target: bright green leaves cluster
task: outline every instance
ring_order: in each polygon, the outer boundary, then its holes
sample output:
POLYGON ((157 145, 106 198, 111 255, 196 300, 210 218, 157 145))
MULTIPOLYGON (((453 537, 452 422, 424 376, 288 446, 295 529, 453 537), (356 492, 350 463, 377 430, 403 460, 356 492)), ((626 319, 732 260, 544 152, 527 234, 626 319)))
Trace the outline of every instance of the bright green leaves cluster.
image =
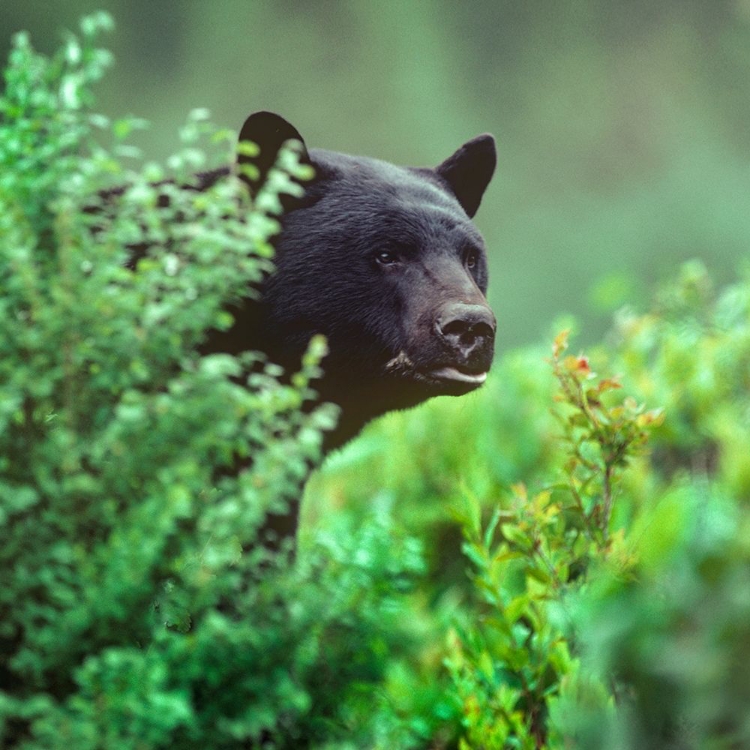
POLYGON ((636 405, 632 398, 610 399, 621 387, 614 378, 597 379, 586 357, 565 356, 568 332, 562 332, 554 341, 551 365, 558 387, 555 414, 561 427, 558 442, 560 480, 531 496, 524 485, 513 486, 511 499, 495 510, 485 528, 481 521, 481 505, 474 499, 459 516, 466 539, 463 549, 473 566, 480 618, 459 626, 449 643, 448 665, 462 709, 465 732, 461 748, 535 748, 546 746, 550 707, 559 694, 562 681, 575 667, 568 599, 579 589, 590 567, 606 560, 624 570, 632 563, 622 544, 622 535, 610 536, 609 527, 618 471, 644 445, 647 429, 661 417, 636 405))
POLYGON ((750 740, 747 706, 750 701, 750 681, 741 665, 748 662, 748 598, 750 510, 747 503, 748 409, 750 285, 745 281, 715 293, 704 268, 693 262, 661 293, 649 314, 620 313, 613 344, 589 357, 567 355, 567 332, 555 338, 551 364, 556 383, 555 404, 556 442, 545 463, 548 478, 533 492, 518 484, 483 524, 486 503, 470 500, 460 515, 474 591, 471 614, 462 611, 448 640, 447 664, 463 723, 462 748, 583 748, 744 747, 750 740), (592 370, 592 359, 623 376, 598 378, 592 370), (646 410, 640 403, 661 397, 667 409, 646 410), (634 395, 624 396, 624 382, 634 395))
POLYGON ((311 385, 325 351, 325 341, 314 340, 297 373, 280 382, 281 372, 256 354, 199 356, 197 349, 210 330, 228 328, 230 303, 250 293, 272 266, 271 236, 277 231, 282 193, 299 194, 309 173, 294 147, 285 148, 254 201, 239 178, 229 173, 196 190, 194 170, 231 161, 226 134, 214 132, 203 111, 194 112, 182 132, 183 148, 168 161, 169 174, 156 165, 128 171, 120 162, 134 153, 125 140, 138 121, 111 122, 91 112, 90 84, 101 76, 109 57, 94 45, 96 33, 111 23, 103 14, 84 19, 80 38, 70 37, 53 60, 35 54, 23 34, 16 39, 0 103, 0 672, 0 746, 31 748, 173 748, 274 746, 299 748, 301 741, 336 744, 339 738, 378 733, 375 691, 384 676, 386 655, 397 647, 403 592, 420 569, 418 550, 407 539, 398 544, 386 518, 341 538, 313 541, 297 565, 257 544, 256 535, 268 511, 282 512, 299 499, 303 479, 319 456, 322 431, 334 425, 334 411, 310 407, 311 385))
POLYGON ((653 311, 643 316, 626 310, 618 316, 614 333, 621 342, 621 366, 630 376, 639 393, 653 403, 661 404, 669 417, 656 433, 663 467, 673 472, 690 471, 716 473, 732 495, 746 498, 750 492, 750 463, 746 460, 750 431, 747 415, 750 404, 750 285, 747 274, 737 283, 716 290, 705 267, 696 261, 682 267, 678 277, 660 292, 653 311))
POLYGON ((553 345, 551 365, 560 390, 554 399, 560 404, 555 413, 561 426, 562 447, 566 458, 564 465, 566 487, 574 501, 568 510, 578 516, 577 520, 589 538, 594 539, 600 547, 606 546, 614 498, 614 486, 617 471, 627 466, 630 458, 637 454, 646 441, 649 429, 663 423, 663 411, 659 409, 648 411, 633 398, 628 397, 612 402, 612 395, 622 387, 617 378, 597 379, 586 356, 564 355, 568 345, 568 331, 562 331, 556 338, 553 345))
POLYGON ((461 620, 449 637, 447 665, 461 710, 464 736, 459 747, 498 750, 508 747, 536 748, 546 735, 547 701, 558 692, 560 677, 568 672, 571 658, 565 636, 564 610, 561 604, 572 554, 562 548, 549 548, 556 530, 549 527, 559 521, 560 507, 549 503, 549 495, 541 494, 528 504, 523 488, 518 488, 518 507, 513 511, 496 511, 485 529, 481 530, 478 517, 463 520, 466 539, 464 550, 474 569, 472 580, 477 597, 471 617, 461 620))
POLYGON ((625 538, 636 559, 628 577, 609 572, 591 579, 591 590, 575 604, 576 637, 581 644, 582 668, 589 682, 596 678, 614 694, 616 709, 583 698, 584 680, 571 680, 559 714, 560 723, 582 748, 745 747, 750 741, 747 707, 750 700, 750 681, 743 666, 750 658, 748 579, 750 568, 748 481, 750 382, 750 288, 747 277, 723 289, 715 289, 704 267, 693 261, 658 295, 654 309, 644 315, 621 313, 615 331, 620 341, 613 356, 629 381, 636 384, 638 395, 662 400, 667 419, 652 432, 650 464, 637 467, 635 483, 628 489, 631 523, 625 538))

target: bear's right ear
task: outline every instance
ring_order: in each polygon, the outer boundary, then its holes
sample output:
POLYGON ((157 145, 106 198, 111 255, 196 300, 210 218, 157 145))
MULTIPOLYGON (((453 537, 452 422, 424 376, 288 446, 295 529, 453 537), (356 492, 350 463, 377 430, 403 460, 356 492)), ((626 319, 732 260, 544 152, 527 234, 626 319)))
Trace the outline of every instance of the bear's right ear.
POLYGON ((251 156, 239 149, 237 155, 237 166, 252 165, 257 171, 252 177, 240 170, 240 176, 248 185, 253 196, 264 183, 269 171, 275 164, 279 151, 284 143, 289 140, 298 140, 302 146, 300 162, 310 164, 309 155, 303 139, 295 127, 279 115, 266 111, 259 111, 247 117, 240 131, 238 142, 251 141, 259 147, 261 153, 251 156))

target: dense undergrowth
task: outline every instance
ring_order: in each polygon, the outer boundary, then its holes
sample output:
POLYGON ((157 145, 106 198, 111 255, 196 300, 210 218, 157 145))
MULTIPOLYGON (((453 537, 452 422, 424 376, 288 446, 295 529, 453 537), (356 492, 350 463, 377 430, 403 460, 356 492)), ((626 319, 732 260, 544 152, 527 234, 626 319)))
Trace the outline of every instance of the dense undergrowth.
POLYGON ((229 138, 195 112, 181 134, 185 145, 167 164, 175 183, 152 187, 166 175, 158 165, 137 166, 126 140, 137 121, 110 122, 92 112, 90 88, 109 60, 93 42, 108 18, 93 15, 51 60, 35 54, 24 36, 16 38, 0 105, 0 745, 21 748, 302 748, 741 748, 750 745, 750 510, 750 277, 716 290, 699 262, 686 265, 646 311, 621 310, 606 341, 585 356, 572 353, 566 332, 544 346, 506 353, 481 393, 382 419, 309 481, 297 559, 252 545, 265 513, 294 497, 334 415, 326 409, 302 412, 323 351, 318 341, 290 384, 256 357, 199 357, 195 349, 209 328, 229 325, 225 305, 269 271, 279 196, 307 177, 288 149, 253 205, 234 176, 201 193, 189 188, 191 173, 228 158, 229 138), (253 466, 236 476, 225 472, 237 457, 252 454, 253 466), (97 195, 110 185, 129 186, 115 205, 97 195), (150 247, 133 271, 127 268, 128 247, 150 247))

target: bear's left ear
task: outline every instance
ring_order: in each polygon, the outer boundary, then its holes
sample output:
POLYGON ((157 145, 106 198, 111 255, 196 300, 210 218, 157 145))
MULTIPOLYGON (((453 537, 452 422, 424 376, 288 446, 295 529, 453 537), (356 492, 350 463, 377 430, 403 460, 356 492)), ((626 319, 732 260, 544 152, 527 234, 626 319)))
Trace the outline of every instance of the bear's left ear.
POLYGON ((467 142, 434 170, 444 179, 469 217, 473 217, 478 209, 483 195, 492 177, 496 164, 496 151, 494 138, 488 134, 483 134, 467 142))
POLYGON ((309 155, 303 139, 297 129, 286 120, 277 114, 266 111, 259 111, 247 117, 240 131, 238 142, 251 141, 259 147, 260 151, 259 155, 251 156, 238 149, 237 160, 238 165, 253 165, 258 173, 252 177, 241 173, 241 177, 248 185, 253 196, 258 190, 264 183, 268 173, 276 161, 279 151, 284 143, 289 140, 298 140, 302 145, 301 162, 310 164, 309 155))

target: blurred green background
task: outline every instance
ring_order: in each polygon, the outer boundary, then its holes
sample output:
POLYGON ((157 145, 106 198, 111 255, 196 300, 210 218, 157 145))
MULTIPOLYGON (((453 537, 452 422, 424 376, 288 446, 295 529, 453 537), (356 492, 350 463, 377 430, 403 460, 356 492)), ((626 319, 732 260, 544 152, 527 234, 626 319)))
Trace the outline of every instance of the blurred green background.
POLYGON ((414 165, 434 165, 478 132, 491 131, 499 142, 499 169, 477 218, 492 253, 491 301, 500 321, 500 350, 539 338, 558 314, 571 312, 581 320, 580 343, 596 340, 608 325, 611 310, 626 301, 639 303, 686 258, 702 257, 718 282, 732 277, 750 242, 750 0, 557 0, 454 3, 447 0, 326 2, 229 0, 2 0, 0 7, 0 51, 5 59, 11 34, 26 28, 38 50, 50 52, 58 46, 63 28, 75 29, 81 15, 102 7, 112 13, 118 26, 106 45, 116 54, 116 67, 98 88, 98 109, 114 117, 133 114, 151 121, 150 129, 135 138, 147 158, 160 159, 177 147, 177 130, 192 107, 209 107, 216 123, 235 128, 251 110, 277 110, 297 126, 309 144, 414 165))

